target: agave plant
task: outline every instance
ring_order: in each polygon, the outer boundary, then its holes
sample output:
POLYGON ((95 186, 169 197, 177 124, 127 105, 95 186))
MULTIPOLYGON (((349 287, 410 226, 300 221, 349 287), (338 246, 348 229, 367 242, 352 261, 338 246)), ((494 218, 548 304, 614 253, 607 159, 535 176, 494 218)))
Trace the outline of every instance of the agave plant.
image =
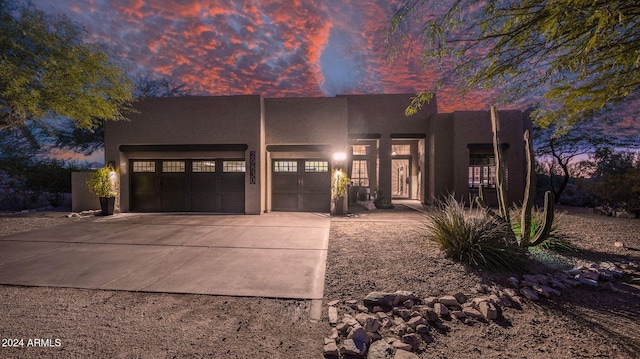
POLYGON ((451 194, 446 200, 437 204, 439 210, 429 213, 426 225, 428 238, 436 242, 448 257, 475 267, 480 267, 495 270, 512 270, 520 266, 526 258, 526 248, 517 245, 513 237, 509 235, 511 230, 508 224, 490 213, 484 209, 475 209, 476 213, 469 215, 465 212, 464 204, 457 201, 451 194))

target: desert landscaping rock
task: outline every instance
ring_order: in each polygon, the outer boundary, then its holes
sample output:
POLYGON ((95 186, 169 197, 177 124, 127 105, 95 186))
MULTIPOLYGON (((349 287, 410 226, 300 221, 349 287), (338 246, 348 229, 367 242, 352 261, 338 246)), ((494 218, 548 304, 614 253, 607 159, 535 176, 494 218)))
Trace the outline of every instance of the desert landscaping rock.
POLYGON ((396 349, 383 340, 375 341, 368 350, 367 359, 393 359, 396 352, 396 349))
MULTIPOLYGON (((507 285, 517 288, 504 287, 497 285, 477 287, 475 297, 458 292, 453 295, 446 295, 438 297, 427 297, 421 301, 414 295, 403 290, 394 293, 374 292, 368 294, 362 301, 368 308, 392 305, 387 312, 379 311, 373 314, 361 310, 362 305, 354 301, 346 307, 354 311, 353 315, 344 312, 342 321, 335 327, 336 331, 342 325, 349 328, 338 332, 347 334, 343 342, 352 338, 353 343, 347 341, 340 353, 355 352, 354 345, 360 350, 364 347, 376 347, 375 352, 371 352, 368 357, 388 358, 392 349, 397 351, 402 350, 414 352, 427 343, 422 338, 427 338, 432 326, 436 328, 442 333, 446 333, 449 329, 441 323, 441 318, 449 321, 453 318, 461 322, 469 324, 480 322, 488 323, 499 319, 505 308, 514 307, 515 302, 521 307, 523 298, 530 301, 540 301, 540 296, 547 298, 563 295, 559 288, 568 288, 560 281, 578 278, 575 282, 579 284, 581 279, 598 282, 586 277, 592 277, 600 271, 609 271, 622 270, 616 264, 606 263, 599 265, 581 266, 552 275, 524 275, 520 278, 510 277, 505 281, 507 285), (396 337, 388 337, 389 333, 396 337)), ((613 292, 618 290, 611 281, 613 276, 605 281, 605 289, 613 292)), ((634 273, 637 267, 633 265, 625 266, 634 273)), ((328 306, 330 312, 338 307, 328 306)), ((340 314, 335 312, 335 318, 340 314)))
MULTIPOLYGON (((323 355, 324 338, 335 339, 337 348, 341 348, 351 327, 342 321, 345 314, 356 315, 357 311, 348 305, 362 303, 361 298, 371 291, 381 290, 390 293, 399 288, 414 290, 420 296, 410 314, 417 310, 432 328, 427 336, 420 335, 421 347, 416 353, 396 349, 395 358, 528 358, 579 357, 640 358, 640 316, 637 309, 637 292, 640 288, 639 260, 638 252, 613 246, 615 240, 640 249, 637 221, 571 213, 568 228, 572 239, 589 257, 573 256, 561 268, 584 266, 588 270, 592 260, 602 269, 620 272, 610 281, 599 281, 598 288, 582 284, 561 270, 544 269, 540 272, 566 287, 561 289, 549 279, 548 286, 562 292, 561 297, 541 298, 535 305, 519 294, 521 277, 516 275, 517 286, 513 287, 502 277, 469 269, 459 263, 444 258, 439 248, 424 239, 421 223, 407 221, 404 217, 385 222, 367 220, 332 223, 324 298, 326 305, 334 301, 340 319, 334 328, 328 324, 328 311, 322 310, 323 320, 313 324, 298 307, 299 301, 253 298, 217 297, 135 292, 93 291, 77 289, 0 286, 0 296, 7 305, 0 309, 3 319, 3 331, 9 335, 20 333, 52 333, 63 338, 62 351, 42 347, 39 352, 29 349, 0 349, 5 357, 204 357, 227 358, 317 358, 323 355), (455 319, 433 318, 428 312, 435 314, 433 299, 463 292, 472 303, 475 298, 496 294, 499 300, 492 300, 506 320, 460 322, 455 319), (502 299, 512 301, 513 308, 501 303, 502 299), (610 290, 609 284, 619 289, 617 293, 610 290), (384 262, 394 267, 381 268, 384 262), (501 288, 495 283, 500 283, 509 288, 501 288)), ((392 331, 394 314, 392 307, 371 309, 381 323, 378 333, 383 339, 374 340, 364 356, 350 355, 352 359, 366 359, 376 343, 407 347, 392 331)), ((19 218, 15 227, 9 226, 5 216, 0 216, 0 234, 5 235, 42 227, 31 218, 19 218)), ((57 218, 37 218, 54 225, 78 221, 94 221, 95 217, 70 219, 59 213, 57 218)), ((326 358, 348 358, 339 353, 326 358)))
POLYGON ((419 356, 414 353, 404 350, 400 349, 398 350, 397 350, 394 357, 392 358, 397 359, 419 359, 419 356))
POLYGON ((483 317, 488 320, 493 320, 497 319, 498 315, 498 312, 496 307, 491 303, 487 301, 483 301, 478 304, 479 310, 483 317))
POLYGON ((376 306, 386 307, 391 308, 395 303, 396 299, 396 295, 390 293, 378 292, 371 292, 365 297, 363 301, 365 306, 372 308, 376 306))
POLYGON ((458 307, 460 303, 458 301, 455 296, 443 296, 438 299, 438 302, 448 307, 458 307))
POLYGON ((343 343, 339 350, 340 354, 344 355, 359 356, 364 355, 366 348, 365 346, 358 347, 353 339, 346 339, 343 343))
POLYGON ((327 356, 337 356, 339 352, 339 347, 338 349, 335 339, 330 339, 332 340, 325 340, 324 346, 323 347, 323 351, 326 357, 327 356))

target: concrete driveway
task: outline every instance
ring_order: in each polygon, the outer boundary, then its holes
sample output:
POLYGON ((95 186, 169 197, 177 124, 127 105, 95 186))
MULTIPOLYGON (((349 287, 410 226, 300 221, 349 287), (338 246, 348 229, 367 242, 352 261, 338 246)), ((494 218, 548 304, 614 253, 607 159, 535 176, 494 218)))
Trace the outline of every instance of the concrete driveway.
POLYGON ((7 236, 0 237, 0 284, 139 291, 305 299, 322 299, 323 294, 330 221, 329 214, 305 213, 270 213, 262 216, 228 215, 124 214, 7 236))

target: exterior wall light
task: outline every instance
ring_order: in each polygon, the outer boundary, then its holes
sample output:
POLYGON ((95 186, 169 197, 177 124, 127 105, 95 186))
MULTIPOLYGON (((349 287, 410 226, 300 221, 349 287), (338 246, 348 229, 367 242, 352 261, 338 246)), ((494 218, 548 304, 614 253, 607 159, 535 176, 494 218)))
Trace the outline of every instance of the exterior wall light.
POLYGON ((347 158, 346 153, 342 152, 337 152, 333 154, 333 159, 336 161, 343 161, 347 158))

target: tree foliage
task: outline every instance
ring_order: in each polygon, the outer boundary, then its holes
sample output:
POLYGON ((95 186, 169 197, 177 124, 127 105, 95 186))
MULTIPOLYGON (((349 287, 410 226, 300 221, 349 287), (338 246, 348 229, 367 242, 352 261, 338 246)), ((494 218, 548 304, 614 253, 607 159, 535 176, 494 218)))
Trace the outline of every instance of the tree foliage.
MULTIPOLYGON (((103 131, 104 120, 96 119, 94 128, 79 128, 75 126, 73 122, 65 121, 59 121, 59 125, 53 131, 54 140, 53 145, 58 148, 81 153, 85 155, 89 155, 104 147, 104 129, 103 131)), ((184 83, 177 83, 172 78, 165 76, 157 76, 150 74, 141 75, 134 78, 134 93, 136 98, 153 97, 169 97, 190 96, 190 91, 184 83)))
POLYGON ((172 78, 165 76, 155 76, 151 74, 139 75, 134 81, 135 85, 134 93, 136 98, 153 97, 176 97, 189 96, 191 92, 184 83, 176 83, 172 78))
POLYGON ((639 139, 634 136, 626 136, 620 133, 615 127, 616 123, 602 122, 577 123, 570 131, 559 131, 554 123, 546 128, 533 123, 533 141, 539 166, 550 179, 549 183, 557 204, 572 177, 584 175, 588 173, 575 173, 583 170, 588 171, 588 167, 582 158, 600 151, 606 151, 611 147, 632 147, 640 145, 639 139))
POLYGON ((590 158, 592 181, 587 183, 587 190, 591 192, 599 202, 617 209, 623 209, 640 215, 640 154, 629 151, 617 151, 610 148, 602 148, 595 152, 590 158))
MULTIPOLYGON (((479 2, 472 0, 454 0, 443 2, 436 0, 405 0, 393 18, 387 37, 393 56, 409 42, 411 50, 418 45, 426 68, 435 64, 447 66, 451 64, 450 71, 445 72, 441 80, 453 77, 464 93, 474 88, 496 88, 503 91, 497 100, 512 102, 532 94, 543 95, 545 105, 535 112, 536 121, 544 127, 552 123, 569 125, 592 118, 607 111, 615 105, 629 102, 640 98, 640 81, 637 75, 640 64, 640 3, 626 0, 522 0, 510 1, 490 0, 479 2)), ((406 111, 413 112, 418 109, 413 104, 406 111)))
POLYGON ((84 29, 64 16, 51 17, 29 5, 22 5, 6 0, 0 0, 0 129, 23 126, 28 122, 61 117, 73 120, 76 127, 93 128, 99 120, 124 120, 124 113, 133 99, 133 83, 127 76, 123 68, 109 58, 107 54, 99 45, 84 42, 84 29))

